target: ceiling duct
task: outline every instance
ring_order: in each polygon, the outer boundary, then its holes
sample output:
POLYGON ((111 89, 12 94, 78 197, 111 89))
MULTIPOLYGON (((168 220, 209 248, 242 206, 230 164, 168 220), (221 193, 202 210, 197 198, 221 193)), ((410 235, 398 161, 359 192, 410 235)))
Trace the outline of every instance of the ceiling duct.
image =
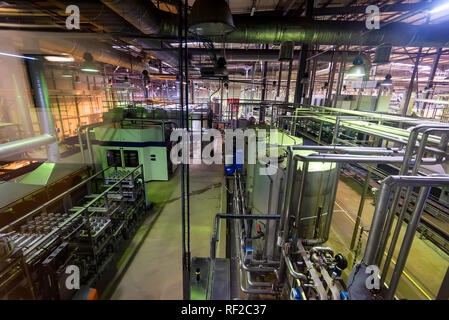
POLYGON ((100 37, 96 42, 93 38, 90 40, 84 40, 82 34, 68 37, 65 33, 38 32, 40 37, 36 38, 36 33, 32 33, 24 31, 6 31, 0 31, 0 39, 3 41, 9 41, 15 44, 17 49, 22 53, 31 54, 58 54, 65 53, 72 56, 77 60, 82 61, 85 53, 90 52, 95 61, 107 64, 119 66, 131 70, 142 71, 147 68, 142 62, 140 58, 136 58, 126 53, 119 52, 106 43, 100 41, 100 37))
MULTIPOLYGON (((248 16, 233 16, 235 30, 224 37, 210 38, 219 42, 238 43, 281 43, 288 41, 305 44, 340 45, 363 45, 376 46, 380 43, 387 43, 396 46, 449 47, 449 40, 447 36, 448 24, 444 23, 436 25, 426 25, 416 26, 405 23, 392 23, 378 30, 372 30, 363 34, 362 30, 366 30, 365 22, 323 20, 319 21, 295 17, 290 18, 284 17, 248 16)), ((173 38, 177 38, 177 16, 169 13, 158 10, 152 1, 138 0, 100 0, 145 34, 153 34, 173 38)))
MULTIPOLYGON (((158 28, 151 28, 146 24, 144 22, 149 19, 160 19, 156 17, 163 17, 163 14, 159 15, 159 11, 152 11, 153 15, 148 15, 149 12, 134 12, 134 10, 130 13, 131 9, 127 8, 124 12, 135 15, 139 14, 140 19, 134 21, 131 17, 127 17, 134 22, 129 24, 129 20, 112 10, 109 5, 94 1, 87 1, 76 4, 79 6, 81 15, 103 30, 109 33, 136 34, 142 33, 149 34, 152 32, 158 32, 158 28), (144 13, 148 14, 143 16, 144 13)), ((178 59, 176 53, 156 50, 152 51, 152 55, 158 59, 164 61, 174 67, 176 67, 178 63, 178 59)), ((155 39, 136 38, 134 39, 127 39, 127 42, 131 41, 144 48, 160 48, 164 44, 160 41, 155 39)), ((61 0, 62 8, 74 1, 69 0, 61 0)), ((127 4, 132 1, 126 0, 127 4)), ((117 1, 110 1, 111 3, 117 1)))

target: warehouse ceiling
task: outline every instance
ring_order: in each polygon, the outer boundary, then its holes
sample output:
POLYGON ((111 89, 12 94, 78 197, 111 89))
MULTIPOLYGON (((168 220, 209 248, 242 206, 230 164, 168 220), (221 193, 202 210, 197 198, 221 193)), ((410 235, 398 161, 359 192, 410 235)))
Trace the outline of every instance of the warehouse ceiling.
MULTIPOLYGON (((323 52, 332 52, 336 49, 348 52, 348 55, 366 54, 372 61, 379 40, 388 37, 405 46, 397 45, 392 48, 391 60, 394 64, 378 65, 376 76, 381 79, 386 73, 391 73, 396 81, 409 81, 420 43, 428 46, 423 46, 418 75, 420 83, 424 83, 430 71, 436 51, 434 44, 439 44, 444 47, 449 47, 447 32, 432 32, 447 29, 449 14, 429 15, 427 11, 441 1, 432 1, 420 0, 398 1, 314 0, 313 19, 323 21, 308 28, 304 17, 306 0, 228 0, 238 29, 243 27, 245 31, 236 31, 225 40, 217 41, 213 43, 218 55, 226 56, 232 79, 248 79, 248 70, 255 67, 257 76, 260 80, 263 57, 252 54, 242 60, 232 59, 234 50, 262 50, 262 43, 267 43, 272 51, 278 51, 280 42, 275 40, 288 39, 297 35, 301 41, 308 41, 313 45, 309 49, 315 54, 323 52), (380 10, 381 29, 361 35, 360 28, 353 28, 365 24, 366 17, 365 8, 371 4, 376 4, 380 10), (388 29, 394 25, 409 30, 418 30, 417 33, 391 35, 388 29), (289 31, 274 35, 272 29, 263 30, 264 24, 289 31), (370 36, 374 40, 361 43, 353 39, 368 39, 370 36)), ((176 25, 172 22, 160 30, 162 35, 153 33, 159 28, 156 21, 161 12, 164 24, 178 13, 176 0, 88 1, 50 0, 52 1, 0 1, 0 28, 9 30, 46 31, 58 32, 66 34, 65 23, 66 16, 65 9, 69 4, 79 4, 81 16, 81 29, 78 33, 86 42, 91 41, 93 45, 100 44, 120 53, 129 55, 132 65, 139 73, 149 60, 158 62, 152 62, 153 69, 158 69, 157 73, 175 73, 177 61, 176 25), (123 8, 131 7, 135 4, 141 4, 153 15, 147 16, 145 11, 136 19, 132 14, 140 14, 123 8)), ((204 45, 193 38, 188 47, 199 50, 196 55, 191 57, 192 76, 198 75, 199 66, 214 63, 210 59, 210 51, 204 50, 204 45)), ((444 83, 449 75, 449 58, 447 49, 443 48, 435 81, 444 83)), ((268 75, 269 80, 275 80, 280 65, 276 60, 271 59, 268 75)), ((328 61, 321 61, 317 69, 326 68, 328 61)), ((324 71, 317 81, 325 81, 327 76, 324 71)), ((301 42, 296 43, 295 50, 301 50, 301 42)), ((295 78, 297 60, 292 69, 295 78)), ((108 58, 101 62, 109 63, 115 61, 108 58)), ((193 6, 194 0, 188 0, 189 7, 193 6)), ((130 63, 122 63, 125 68, 130 68, 130 63)))

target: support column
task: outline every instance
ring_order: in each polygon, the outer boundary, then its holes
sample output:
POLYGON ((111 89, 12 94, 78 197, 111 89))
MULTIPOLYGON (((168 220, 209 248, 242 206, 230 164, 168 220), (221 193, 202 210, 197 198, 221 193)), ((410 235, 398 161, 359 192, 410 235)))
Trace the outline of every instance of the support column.
MULTIPOLYGON (((261 95, 261 103, 259 113, 259 122, 264 122, 265 120, 266 104, 265 106, 266 91, 267 73, 268 65, 268 61, 264 61, 263 68, 262 90, 261 95)), ((268 44, 265 45, 265 50, 268 50, 268 44)))
MULTIPOLYGON (((307 63, 307 58, 309 46, 308 44, 302 44, 299 62, 297 77, 295 93, 294 99, 294 103, 300 103, 303 95, 304 85, 301 80, 303 80, 306 69, 307 63)), ((314 0, 307 0, 305 7, 305 17, 311 19, 313 18, 313 14, 314 0)))
POLYGON ((291 61, 290 60, 289 65, 287 81, 286 93, 285 98, 285 102, 287 103, 289 102, 290 86, 291 82, 292 66, 293 62, 291 61))
POLYGON ((325 105, 330 106, 331 106, 331 102, 333 86, 334 82, 336 68, 337 62, 337 57, 336 52, 338 48, 339 47, 337 47, 332 56, 332 66, 330 70, 329 71, 329 79, 327 93, 326 101, 325 105))
POLYGON ((282 78, 282 72, 283 64, 281 60, 280 62, 279 71, 277 87, 276 97, 279 97, 280 93, 281 84, 282 78))
MULTIPOLYGON (((442 48, 437 48, 436 54, 434 59, 431 71, 429 75, 427 86, 429 88, 433 87, 433 82, 434 78, 442 52, 442 48)), ((425 110, 428 104, 429 103, 425 102, 422 109, 421 115, 424 115, 425 110)), ((431 92, 427 92, 425 96, 425 99, 429 99, 432 93, 431 92)))
POLYGON ((411 96, 413 90, 415 78, 417 73, 422 51, 422 47, 419 47, 419 49, 417 53, 413 71, 412 74, 408 89, 407 90, 404 102, 403 109, 401 110, 401 114, 402 116, 406 116, 408 107, 410 102, 411 96))
POLYGON ((302 44, 301 51, 299 61, 297 76, 296 83, 295 94, 294 99, 294 103, 301 103, 301 101, 303 94, 304 83, 303 82, 304 76, 306 69, 308 49, 310 47, 306 44, 302 44))
MULTIPOLYGON (((50 105, 48 88, 43 65, 42 58, 39 56, 34 56, 35 60, 27 60, 26 64, 31 86, 33 90, 33 97, 34 103, 37 113, 42 134, 48 134, 52 136, 57 137, 51 111, 51 105, 50 105)), ((60 158, 58 146, 58 142, 56 141, 48 146, 47 150, 48 160, 50 162, 57 162, 60 158)))

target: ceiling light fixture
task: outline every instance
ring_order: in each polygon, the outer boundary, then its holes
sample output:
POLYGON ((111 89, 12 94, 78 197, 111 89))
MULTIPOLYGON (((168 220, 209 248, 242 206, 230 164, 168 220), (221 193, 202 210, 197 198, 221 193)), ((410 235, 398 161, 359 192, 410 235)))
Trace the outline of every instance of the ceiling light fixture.
POLYGON ((98 66, 97 65, 94 61, 93 57, 89 52, 85 52, 83 56, 84 60, 85 60, 83 64, 82 63, 81 71, 92 73, 96 73, 99 72, 98 66))
POLYGON ((197 35, 206 36, 222 36, 234 31, 235 28, 231 11, 228 4, 225 0, 217 0, 213 1, 209 0, 196 0, 192 7, 189 19, 190 22, 189 27, 189 31, 197 35))
POLYGON ((51 55, 49 56, 44 56, 45 59, 50 62, 73 62, 74 60, 75 59, 71 56, 66 55, 60 56, 55 55, 51 55))
POLYGON ((449 9, 449 3, 445 3, 447 4, 444 4, 433 9, 428 12, 432 14, 434 13, 437 13, 442 11, 447 10, 449 9))
POLYGON ((69 71, 71 70, 64 69, 62 72, 62 73, 61 77, 66 78, 72 78, 73 76, 73 74, 69 71))
POLYGON ((385 77, 385 81, 384 79, 381 83, 382 86, 392 86, 393 84, 391 78, 392 78, 391 74, 387 74, 385 77))
POLYGON ((19 55, 13 54, 2 52, 0 52, 0 55, 5 56, 19 58, 31 60, 37 60, 36 58, 32 57, 19 55))
POLYGON ((358 57, 356 57, 353 62, 353 66, 351 66, 347 73, 347 76, 356 78, 365 76, 366 73, 363 60, 360 56, 358 57))

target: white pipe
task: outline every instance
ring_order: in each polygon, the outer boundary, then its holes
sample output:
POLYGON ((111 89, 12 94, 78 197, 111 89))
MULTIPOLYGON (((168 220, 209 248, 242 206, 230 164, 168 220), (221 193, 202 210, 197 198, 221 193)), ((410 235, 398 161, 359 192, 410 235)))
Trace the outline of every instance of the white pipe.
POLYGON ((14 141, 6 143, 0 145, 0 159, 5 159, 11 156, 31 150, 42 146, 51 144, 57 142, 56 137, 48 134, 43 135, 14 141))

